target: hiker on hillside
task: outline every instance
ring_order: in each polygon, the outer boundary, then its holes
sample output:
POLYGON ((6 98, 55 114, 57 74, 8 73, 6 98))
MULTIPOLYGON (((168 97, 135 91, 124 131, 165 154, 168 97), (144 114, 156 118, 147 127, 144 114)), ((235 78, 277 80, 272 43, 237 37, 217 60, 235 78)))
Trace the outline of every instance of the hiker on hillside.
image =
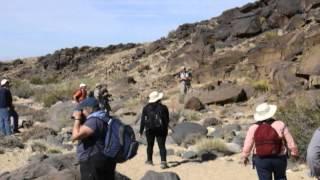
POLYGON ((87 91, 86 88, 87 88, 86 84, 82 83, 81 82, 80 87, 73 95, 73 98, 74 102, 79 103, 85 99, 86 99, 87 95, 87 91))
POLYGON ((108 111, 109 113, 111 110, 111 108, 109 103, 111 100, 112 95, 109 92, 107 88, 107 86, 108 85, 104 84, 97 83, 94 91, 94 96, 99 102, 100 108, 108 111))
POLYGON ((9 81, 6 79, 2 79, 0 85, 1 85, 0 90, 0 131, 5 135, 9 135, 13 132, 11 132, 10 121, 10 113, 13 108, 12 100, 12 96, 11 93, 9 89, 9 81))
POLYGON ((153 158, 152 160, 153 153, 153 147, 156 138, 160 151, 161 161, 161 168, 168 168, 166 156, 166 149, 165 145, 166 139, 168 133, 169 117, 169 112, 167 107, 161 103, 163 97, 163 93, 155 91, 149 95, 149 102, 143 109, 141 118, 140 133, 142 137, 145 127, 146 131, 145 133, 147 141, 147 159, 146 164, 153 165, 153 158))
POLYGON ((311 176, 316 178, 319 180, 320 180, 320 158, 319 153, 320 155, 320 128, 318 128, 314 133, 310 142, 308 146, 307 153, 307 158, 306 158, 308 166, 310 169, 310 174, 311 176))
MULTIPOLYGON (((19 127, 18 123, 19 121, 19 116, 15 109, 14 105, 13 104, 9 111, 9 122, 12 122, 10 121, 12 116, 13 120, 13 124, 12 125, 13 129, 13 133, 20 133, 19 129, 18 131, 19 127)), ((5 88, 9 90, 10 90, 10 82, 6 80, 5 79, 1 85, 1 87, 5 88)))
POLYGON ((113 159, 105 156, 102 151, 105 146, 105 138, 107 130, 107 125, 106 127, 105 122, 100 119, 109 118, 107 112, 100 110, 98 101, 94 98, 87 98, 79 104, 74 113, 73 112, 74 123, 72 135, 72 141, 79 140, 79 143, 77 147, 77 154, 80 164, 81 180, 103 180, 108 179, 113 180, 115 175, 116 161, 113 159))
POLYGON ((182 70, 178 73, 179 77, 180 87, 180 91, 181 95, 185 95, 190 90, 191 86, 192 76, 191 70, 190 68, 187 72, 187 70, 185 66, 184 66, 180 69, 182 70))
POLYGON ((256 168, 259 180, 272 180, 273 175, 275 180, 285 180, 286 178, 287 158, 288 150, 290 150, 291 156, 298 158, 298 150, 293 138, 284 122, 277 120, 273 118, 277 110, 277 106, 264 103, 257 106, 256 111, 254 115, 255 123, 251 125, 247 133, 242 153, 242 161, 246 166, 250 160, 248 158, 251 152, 253 153, 253 159, 252 165, 256 168))

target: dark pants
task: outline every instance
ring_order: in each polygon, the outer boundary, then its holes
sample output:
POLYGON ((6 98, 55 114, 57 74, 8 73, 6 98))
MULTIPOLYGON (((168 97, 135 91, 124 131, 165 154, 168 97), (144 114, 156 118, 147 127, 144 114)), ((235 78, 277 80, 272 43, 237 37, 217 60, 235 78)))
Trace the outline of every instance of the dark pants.
POLYGON ((18 124, 19 116, 17 112, 13 109, 11 109, 10 112, 10 117, 13 117, 13 131, 18 131, 18 124))
POLYGON ((99 153, 99 154, 94 155, 91 157, 86 161, 84 161, 80 162, 80 166, 81 180, 114 180, 115 178, 115 172, 116 164, 114 160, 110 159, 99 153))
POLYGON ((253 160, 256 168, 259 179, 260 180, 272 180, 272 176, 274 176, 274 180, 286 180, 287 157, 286 156, 270 157, 262 157, 254 156, 253 160))
POLYGON ((161 161, 166 161, 166 146, 165 148, 166 139, 167 135, 166 134, 162 134, 158 132, 150 131, 146 131, 147 147, 147 159, 148 161, 152 161, 153 152, 153 148, 155 140, 156 139, 157 139, 157 143, 160 151, 161 161))

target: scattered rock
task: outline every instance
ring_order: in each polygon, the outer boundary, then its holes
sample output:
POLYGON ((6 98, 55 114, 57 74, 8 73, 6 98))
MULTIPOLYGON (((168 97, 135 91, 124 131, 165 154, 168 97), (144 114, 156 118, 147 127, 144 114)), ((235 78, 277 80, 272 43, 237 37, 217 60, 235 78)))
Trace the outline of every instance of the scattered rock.
POLYGON ((0 134, 0 147, 3 148, 8 148, 12 149, 15 148, 19 148, 23 149, 24 147, 24 145, 17 137, 13 136, 1 136, 0 134))
POLYGON ((195 97, 193 97, 188 100, 187 101, 185 104, 185 109, 196 110, 194 111, 199 111, 205 108, 201 101, 197 98, 195 97))
POLYGON ((212 117, 213 118, 208 118, 200 120, 199 123, 201 126, 206 127, 214 126, 222 124, 222 123, 219 119, 212 117))
POLYGON ((185 159, 193 159, 197 158, 198 154, 196 152, 192 151, 185 151, 187 152, 183 152, 181 155, 182 158, 185 159))
POLYGON ((198 152, 198 157, 201 162, 211 161, 216 159, 218 156, 212 152, 200 152, 199 154, 198 152))
POLYGON ((207 133, 207 129, 204 127, 198 124, 189 122, 185 122, 180 124, 179 124, 173 128, 173 132, 172 137, 177 144, 182 144, 187 137, 187 136, 194 135, 204 135, 204 137, 207 133))
POLYGON ((227 143, 226 146, 227 146, 227 150, 232 153, 240 153, 242 150, 242 146, 239 145, 234 143, 227 143))
POLYGON ((171 172, 166 172, 158 173, 154 171, 149 171, 144 175, 145 176, 140 179, 143 180, 180 180, 179 176, 175 173, 171 172))

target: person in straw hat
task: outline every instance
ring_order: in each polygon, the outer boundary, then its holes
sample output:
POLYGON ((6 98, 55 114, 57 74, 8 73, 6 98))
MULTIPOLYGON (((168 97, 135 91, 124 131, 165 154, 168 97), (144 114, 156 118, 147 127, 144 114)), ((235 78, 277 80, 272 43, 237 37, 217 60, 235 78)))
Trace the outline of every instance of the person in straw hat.
POLYGON ((142 136, 145 128, 146 129, 145 133, 147 141, 147 159, 146 164, 153 165, 153 161, 152 157, 153 153, 153 147, 156 138, 160 151, 161 161, 161 168, 168 168, 166 156, 166 149, 165 144, 168 132, 169 118, 169 112, 167 106, 163 105, 161 101, 164 95, 163 93, 157 91, 153 91, 149 96, 149 102, 143 109, 141 119, 140 132, 140 136, 142 136))
POLYGON ((255 123, 250 126, 245 139, 244 146, 242 152, 242 156, 241 160, 244 165, 248 164, 249 160, 248 158, 251 152, 253 153, 253 157, 252 161, 253 167, 256 167, 257 175, 258 173, 259 180, 272 180, 273 175, 275 180, 286 180, 287 156, 289 150, 292 157, 298 157, 298 150, 293 138, 284 122, 274 119, 274 114, 275 116, 277 110, 277 106, 266 103, 264 103, 257 106, 255 111, 254 116, 255 123))

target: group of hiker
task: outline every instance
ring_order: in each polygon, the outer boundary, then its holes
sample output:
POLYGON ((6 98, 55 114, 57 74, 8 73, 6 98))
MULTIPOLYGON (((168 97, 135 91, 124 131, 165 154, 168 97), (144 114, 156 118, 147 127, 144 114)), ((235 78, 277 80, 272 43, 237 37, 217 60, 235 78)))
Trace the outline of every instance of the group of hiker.
POLYGON ((10 84, 9 80, 5 79, 2 79, 0 83, 0 133, 1 133, 6 136, 11 134, 14 133, 19 133, 18 126, 19 126, 18 121, 19 117, 17 113, 13 104, 12 95, 10 89, 10 84))

